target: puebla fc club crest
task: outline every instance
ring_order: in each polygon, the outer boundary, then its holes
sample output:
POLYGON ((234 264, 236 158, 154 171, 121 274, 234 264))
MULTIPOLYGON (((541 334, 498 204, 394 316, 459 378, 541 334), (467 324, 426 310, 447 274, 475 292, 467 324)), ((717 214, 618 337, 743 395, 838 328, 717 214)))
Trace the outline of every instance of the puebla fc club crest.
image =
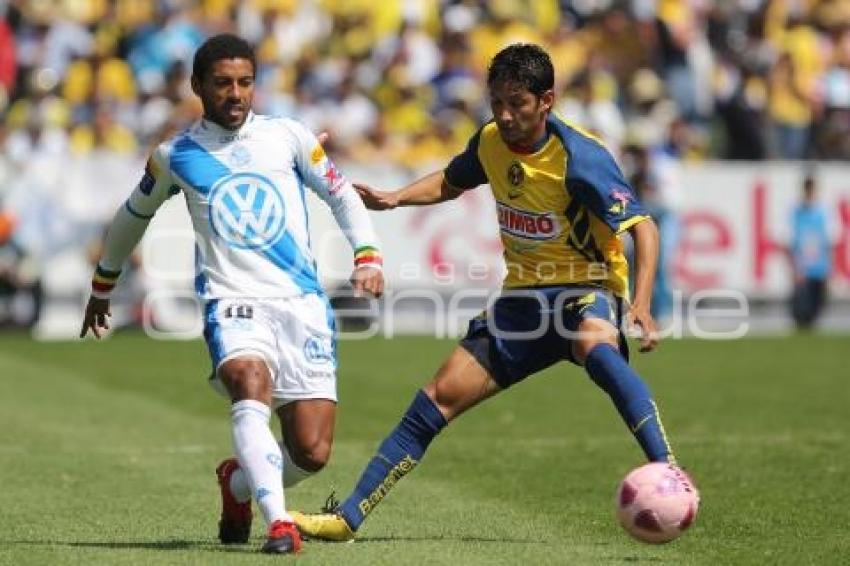
POLYGON ((309 336, 305 342, 304 347, 304 353, 307 360, 312 363, 317 364, 325 364, 333 362, 333 346, 330 340, 314 336, 309 336))
POLYGON ((251 160, 251 155, 245 146, 238 144, 232 148, 229 158, 232 164, 236 167, 243 167, 249 164, 251 160))

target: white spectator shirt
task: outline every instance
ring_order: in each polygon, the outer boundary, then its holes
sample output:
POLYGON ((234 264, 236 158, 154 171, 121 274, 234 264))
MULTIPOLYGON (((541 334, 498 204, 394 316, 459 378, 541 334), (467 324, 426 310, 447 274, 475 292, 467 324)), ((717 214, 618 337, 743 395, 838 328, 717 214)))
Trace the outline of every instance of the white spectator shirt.
MULTIPOLYGON (((157 147, 148 162, 144 176, 125 204, 125 211, 146 222, 167 199, 181 191, 184 195, 196 237, 196 268, 195 287, 200 299, 234 298, 277 298, 322 292, 318 280, 315 260, 311 250, 305 192, 305 184, 328 204, 354 250, 366 246, 377 247, 377 240, 364 205, 350 183, 342 177, 313 134, 295 120, 251 114, 238 130, 228 130, 204 118, 180 134, 157 147)), ((107 269, 118 269, 126 258, 125 245, 110 245, 110 240, 120 240, 117 219, 107 238, 106 252, 100 264, 107 269)))

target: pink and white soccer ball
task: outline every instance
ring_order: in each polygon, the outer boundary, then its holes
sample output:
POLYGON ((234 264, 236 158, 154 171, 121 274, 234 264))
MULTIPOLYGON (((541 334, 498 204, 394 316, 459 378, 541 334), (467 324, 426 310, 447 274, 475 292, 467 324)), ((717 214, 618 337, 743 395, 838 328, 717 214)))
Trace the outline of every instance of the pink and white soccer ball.
POLYGON ((699 504, 699 492, 687 474, 675 465, 656 462, 644 465, 633 470, 626 476, 620 485, 617 495, 617 514, 622 527, 634 537, 642 541, 652 543, 664 543, 674 540, 690 527, 697 515, 699 504))

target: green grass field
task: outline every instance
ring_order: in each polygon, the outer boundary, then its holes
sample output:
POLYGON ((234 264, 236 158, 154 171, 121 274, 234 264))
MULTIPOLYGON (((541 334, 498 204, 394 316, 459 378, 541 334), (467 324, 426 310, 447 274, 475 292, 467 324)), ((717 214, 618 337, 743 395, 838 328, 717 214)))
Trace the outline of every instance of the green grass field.
MULTIPOLYGON (((703 504, 696 524, 682 539, 665 546, 647 546, 629 539, 615 522, 613 498, 617 482, 642 457, 607 398, 577 369, 564 364, 533 378, 460 419, 440 436, 417 471, 401 482, 369 520, 355 544, 308 543, 297 561, 306 564, 713 564, 850 564, 850 388, 846 360, 850 338, 806 336, 780 339, 750 339, 731 342, 668 341, 655 355, 637 357, 636 364, 655 390, 674 448, 701 488, 703 504)), ((156 342, 138 334, 123 334, 104 342, 38 344, 21 335, 0 335, 0 564, 263 564, 275 559, 256 553, 264 531, 258 519, 250 545, 223 547, 215 542, 219 500, 213 469, 229 453, 228 406, 204 384, 209 362, 202 342, 156 342)), ((363 464, 453 343, 446 341, 405 338, 341 343, 340 406, 334 455, 327 470, 287 494, 290 507, 316 509, 333 485, 343 495, 352 486, 363 464)))

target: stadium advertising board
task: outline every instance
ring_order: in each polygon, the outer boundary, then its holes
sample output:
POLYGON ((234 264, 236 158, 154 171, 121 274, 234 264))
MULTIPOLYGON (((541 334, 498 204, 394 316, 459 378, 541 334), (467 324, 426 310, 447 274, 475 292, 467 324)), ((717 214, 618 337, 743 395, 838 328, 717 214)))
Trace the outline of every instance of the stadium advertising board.
MULTIPOLYGON (((670 263, 675 287, 686 295, 705 290, 733 290, 753 298, 785 299, 791 291, 791 273, 784 249, 791 237, 790 217, 793 206, 798 202, 804 166, 795 164, 734 164, 717 162, 686 167, 679 173, 682 180, 677 229, 670 263)), ((383 244, 387 277, 392 289, 449 293, 462 289, 496 289, 504 273, 496 205, 485 186, 464 194, 459 200, 429 207, 412 207, 371 214, 383 244)), ((173 288, 191 279, 193 240, 182 203, 173 202, 157 217, 145 239, 146 270, 154 281, 166 281, 173 288)), ((820 200, 830 218, 833 247, 832 296, 850 299, 850 166, 822 165, 817 168, 820 200)), ((312 241, 324 285, 332 288, 346 281, 351 269, 351 251, 325 205, 315 198, 310 200, 312 241)), ((353 180, 364 180, 378 187, 398 187, 405 181, 398 171, 358 166, 347 175, 353 180)))
MULTIPOLYGON (((685 167, 681 172, 682 186, 677 214, 678 226, 671 264, 675 287, 687 294, 706 289, 732 289, 757 298, 784 298, 790 292, 791 276, 785 248, 791 237, 790 220, 791 210, 798 200, 805 167, 795 164, 744 164, 714 163, 685 167)), ((389 281, 397 288, 424 288, 447 289, 498 286, 504 271, 498 234, 497 210, 485 187, 464 194, 458 201, 427 208, 406 208, 372 216, 383 239, 389 281)), ((816 171, 820 189, 820 199, 830 218, 830 232, 834 246, 831 285, 836 296, 850 297, 850 167, 823 164, 816 171)))

